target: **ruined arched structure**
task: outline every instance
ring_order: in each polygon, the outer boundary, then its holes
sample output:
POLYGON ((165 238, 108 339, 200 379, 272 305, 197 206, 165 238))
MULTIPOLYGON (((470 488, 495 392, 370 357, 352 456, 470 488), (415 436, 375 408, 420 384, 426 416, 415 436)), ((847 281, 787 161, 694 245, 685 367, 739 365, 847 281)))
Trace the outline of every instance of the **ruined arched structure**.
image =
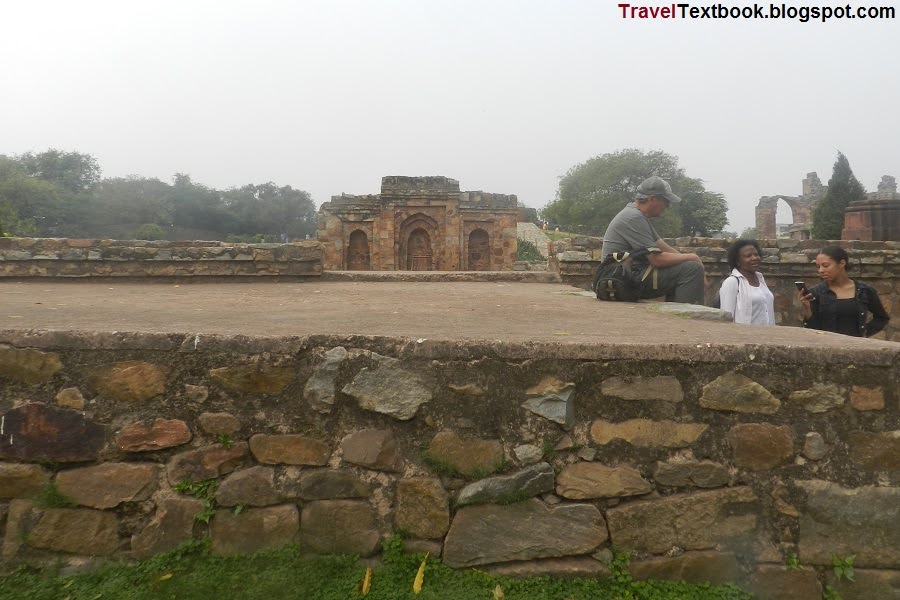
POLYGON ((885 175, 879 184, 876 192, 868 194, 868 199, 851 203, 845 210, 845 222, 841 237, 844 240, 879 241, 891 241, 900 242, 900 195, 897 191, 896 177, 885 175))
POLYGON ((803 180, 803 194, 796 196, 780 195, 761 197, 756 207, 756 218, 757 238, 762 239, 774 239, 778 237, 776 222, 777 203, 779 199, 784 201, 790 208, 792 212, 792 224, 790 230, 790 237, 797 239, 809 239, 812 209, 822 198, 827 188, 823 187, 816 173, 812 172, 807 174, 807 178, 803 180))
POLYGON ((516 196, 481 192, 460 192, 458 181, 444 177, 407 177, 391 176, 382 178, 381 194, 359 196, 349 195, 334 196, 319 209, 318 238, 325 246, 324 267, 328 270, 358 269, 367 256, 369 270, 510 270, 516 257, 516 226, 518 211, 516 196), (366 243, 365 253, 360 244, 366 243))

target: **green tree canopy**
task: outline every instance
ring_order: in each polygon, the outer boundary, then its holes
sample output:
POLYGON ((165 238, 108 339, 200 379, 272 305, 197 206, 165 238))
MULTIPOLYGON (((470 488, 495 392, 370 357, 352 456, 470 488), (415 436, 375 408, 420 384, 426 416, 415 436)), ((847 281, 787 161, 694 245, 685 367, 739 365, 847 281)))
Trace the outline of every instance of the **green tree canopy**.
POLYGON ((688 177, 678 165, 678 158, 661 151, 646 152, 634 148, 601 155, 573 167, 561 179, 556 199, 541 211, 545 220, 564 229, 596 235, 603 235, 610 221, 626 204, 634 199, 635 188, 646 178, 655 175, 667 180, 682 201, 657 220, 654 225, 659 234, 666 237, 689 235, 707 236, 719 231, 727 224, 727 203, 722 195, 705 189, 702 180, 688 177))
POLYGON ((828 188, 824 197, 813 209, 812 213, 811 234, 814 239, 825 240, 840 240, 844 224, 844 211, 851 202, 866 199, 866 190, 854 175, 847 159, 843 153, 838 152, 838 156, 833 168, 832 176, 828 183, 828 188))

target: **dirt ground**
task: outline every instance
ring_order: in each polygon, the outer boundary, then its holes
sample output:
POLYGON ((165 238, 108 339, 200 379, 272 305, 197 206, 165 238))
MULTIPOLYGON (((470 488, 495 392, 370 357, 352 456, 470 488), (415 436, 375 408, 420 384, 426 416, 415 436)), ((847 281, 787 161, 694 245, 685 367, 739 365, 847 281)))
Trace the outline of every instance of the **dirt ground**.
POLYGON ((730 345, 748 344, 845 349, 900 348, 900 344, 851 338, 793 327, 762 328, 658 313, 652 309, 660 304, 651 302, 636 304, 599 302, 584 291, 562 284, 509 282, 353 282, 341 281, 202 283, 31 280, 0 282, 0 330, 62 330, 177 333, 240 334, 255 336, 302 336, 320 334, 352 334, 450 340, 530 341, 584 344, 665 344, 730 345))

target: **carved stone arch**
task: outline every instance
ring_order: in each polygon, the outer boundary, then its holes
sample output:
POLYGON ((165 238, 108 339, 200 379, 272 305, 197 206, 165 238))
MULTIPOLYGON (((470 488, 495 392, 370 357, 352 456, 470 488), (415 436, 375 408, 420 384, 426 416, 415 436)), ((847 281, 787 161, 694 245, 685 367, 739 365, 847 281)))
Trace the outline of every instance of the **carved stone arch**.
POLYGON ((433 270, 439 267, 436 257, 440 257, 439 238, 440 227, 438 223, 434 218, 422 213, 417 213, 404 219, 399 228, 399 250, 396 264, 403 270, 433 270))
POLYGON ((490 237, 487 231, 480 228, 476 228, 469 234, 467 242, 467 270, 474 271, 489 271, 491 268, 491 256, 490 237))
POLYGON ((370 251, 369 241, 366 232, 361 229, 356 229, 350 233, 349 242, 347 245, 346 266, 347 270, 371 270, 370 251))
POLYGON ((778 237, 776 220, 777 206, 779 200, 783 200, 792 211, 791 226, 808 226, 811 219, 811 206, 809 202, 804 202, 802 197, 796 197, 781 195, 760 198, 755 210, 756 217, 757 239, 774 239, 778 237))

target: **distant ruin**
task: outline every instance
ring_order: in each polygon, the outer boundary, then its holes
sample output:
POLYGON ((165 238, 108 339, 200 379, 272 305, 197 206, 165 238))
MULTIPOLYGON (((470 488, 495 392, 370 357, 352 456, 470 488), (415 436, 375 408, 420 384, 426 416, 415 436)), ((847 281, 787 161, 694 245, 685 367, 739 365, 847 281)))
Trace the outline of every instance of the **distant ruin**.
POLYGON ((802 194, 798 196, 777 195, 761 197, 756 207, 756 218, 757 238, 762 239, 776 239, 778 235, 776 224, 777 203, 779 199, 784 201, 790 208, 792 212, 792 223, 789 236, 793 239, 810 239, 810 229, 812 209, 824 196, 828 186, 823 186, 819 178, 815 172, 810 172, 802 183, 802 194))
POLYGON ((320 206, 318 220, 318 238, 325 246, 325 270, 420 271, 467 271, 510 270, 516 257, 516 227, 518 212, 516 196, 475 191, 461 192, 458 181, 443 176, 420 177, 387 176, 382 178, 381 193, 372 195, 339 195, 320 206))

